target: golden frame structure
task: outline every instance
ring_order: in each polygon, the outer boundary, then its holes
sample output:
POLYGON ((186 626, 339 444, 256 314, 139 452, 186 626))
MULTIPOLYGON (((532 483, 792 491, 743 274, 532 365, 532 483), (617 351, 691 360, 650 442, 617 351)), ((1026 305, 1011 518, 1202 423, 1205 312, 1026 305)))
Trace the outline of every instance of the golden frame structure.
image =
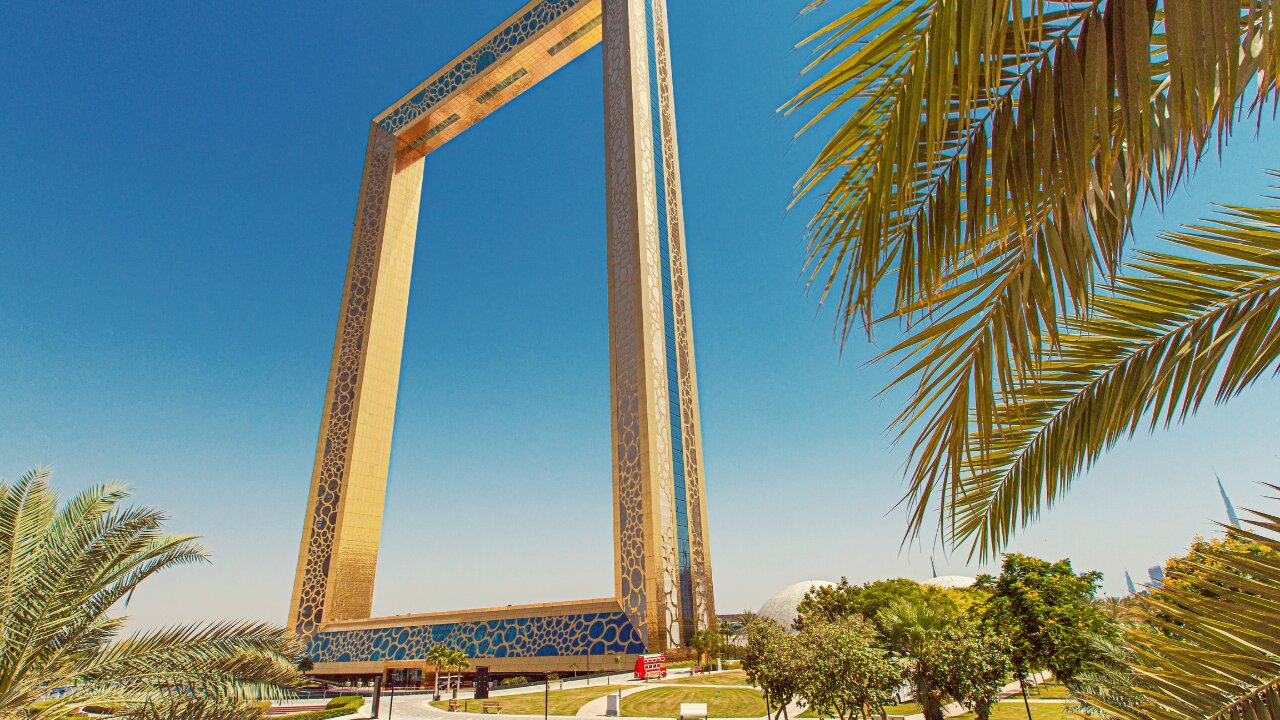
POLYGON ((631 656, 685 645, 694 631, 714 626, 715 614, 706 526, 707 519, 665 0, 534 0, 372 121, 290 611, 290 623, 305 640, 318 673, 353 674, 423 666, 426 652, 435 645, 455 646, 495 672, 560 669, 595 655, 631 656), (613 485, 615 594, 613 598, 381 618, 370 618, 425 156, 597 44, 603 43, 613 485))

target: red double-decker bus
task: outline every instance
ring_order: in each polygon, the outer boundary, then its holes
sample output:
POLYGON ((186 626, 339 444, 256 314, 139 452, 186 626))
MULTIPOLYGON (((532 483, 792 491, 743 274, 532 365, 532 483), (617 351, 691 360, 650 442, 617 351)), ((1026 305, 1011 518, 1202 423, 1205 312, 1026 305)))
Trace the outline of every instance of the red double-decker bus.
POLYGON ((647 654, 641 655, 637 658, 634 669, 634 679, 640 680, 666 678, 667 673, 667 669, 665 664, 666 660, 665 654, 659 653, 657 654, 647 654))

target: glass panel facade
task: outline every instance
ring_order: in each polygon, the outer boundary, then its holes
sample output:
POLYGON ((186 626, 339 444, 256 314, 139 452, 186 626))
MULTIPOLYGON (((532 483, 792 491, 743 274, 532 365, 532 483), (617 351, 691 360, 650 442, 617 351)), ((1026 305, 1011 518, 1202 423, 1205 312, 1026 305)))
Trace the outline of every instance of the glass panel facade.
POLYGON ((685 479, 682 411, 680 397, 679 369, 675 337, 675 326, 672 301, 673 296, 664 155, 665 148, 660 113, 660 96, 653 0, 646 0, 646 27, 648 47, 650 106, 654 153, 654 166, 662 287, 671 446, 676 522, 682 643, 687 643, 692 632, 694 616, 689 528, 685 479))

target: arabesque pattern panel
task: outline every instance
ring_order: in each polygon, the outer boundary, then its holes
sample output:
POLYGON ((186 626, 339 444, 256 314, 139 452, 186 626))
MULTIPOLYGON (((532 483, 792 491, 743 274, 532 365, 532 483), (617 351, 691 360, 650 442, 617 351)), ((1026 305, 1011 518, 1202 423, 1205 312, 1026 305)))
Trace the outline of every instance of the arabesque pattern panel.
POLYGON ((622 612, 528 617, 484 621, 333 631, 320 634, 308 647, 308 656, 316 662, 333 663, 423 660, 431 649, 437 645, 464 651, 471 659, 519 657, 560 657, 586 655, 625 655, 645 652, 645 644, 639 632, 622 612))
POLYGON ((397 132, 427 113, 462 86, 507 54, 552 24, 564 14, 580 4, 585 0, 542 0, 517 17, 510 20, 488 40, 452 64, 447 71, 432 80, 423 88, 393 108, 378 124, 390 132, 397 132))

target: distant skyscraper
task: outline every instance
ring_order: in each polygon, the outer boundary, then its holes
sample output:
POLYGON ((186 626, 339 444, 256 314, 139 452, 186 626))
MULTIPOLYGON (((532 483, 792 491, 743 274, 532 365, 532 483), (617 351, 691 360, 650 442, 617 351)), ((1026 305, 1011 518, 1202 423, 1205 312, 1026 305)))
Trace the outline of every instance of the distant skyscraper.
POLYGON ((1155 588, 1159 588, 1163 587, 1164 573, 1163 567, 1159 565, 1155 565, 1148 569, 1148 574, 1150 581, 1150 587, 1155 588))
POLYGON ((1125 579, 1128 591, 1132 595, 1136 595, 1140 593, 1135 586, 1129 573, 1126 569, 1125 573, 1125 579))
POLYGON ((1230 527, 1240 528, 1239 520, 1233 504, 1225 491, 1220 479, 1215 476, 1226 511, 1230 527))

